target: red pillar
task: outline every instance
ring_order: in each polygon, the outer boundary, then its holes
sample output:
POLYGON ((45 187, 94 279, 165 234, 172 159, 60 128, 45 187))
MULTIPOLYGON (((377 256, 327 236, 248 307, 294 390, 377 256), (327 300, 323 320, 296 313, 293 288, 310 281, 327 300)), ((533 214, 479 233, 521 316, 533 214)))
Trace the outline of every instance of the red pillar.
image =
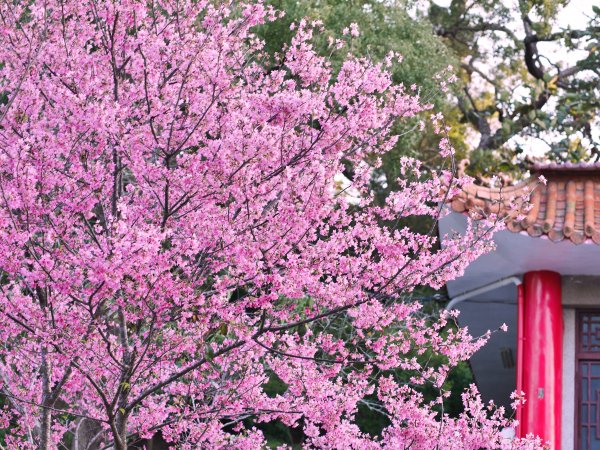
POLYGON ((562 349, 563 327, 561 296, 561 279, 558 273, 547 271, 526 272, 523 282, 523 298, 521 310, 523 318, 519 320, 522 334, 518 337, 522 351, 522 357, 517 357, 522 366, 517 369, 517 373, 521 375, 520 385, 526 396, 526 402, 519 413, 522 423, 519 435, 524 436, 530 433, 540 436, 544 442, 549 441, 553 449, 559 449, 561 441, 562 362, 562 349))
MULTIPOLYGON (((518 393, 523 392, 523 384, 522 386, 523 378, 523 346, 524 338, 523 340, 524 320, 524 291, 523 284, 517 285, 518 292, 517 325, 517 354, 516 377, 516 389, 518 393)), ((523 405, 518 405, 516 412, 516 418, 519 423, 522 424, 522 413, 523 405)), ((517 437, 523 437, 524 435, 522 432, 523 427, 519 426, 517 430, 517 437)))

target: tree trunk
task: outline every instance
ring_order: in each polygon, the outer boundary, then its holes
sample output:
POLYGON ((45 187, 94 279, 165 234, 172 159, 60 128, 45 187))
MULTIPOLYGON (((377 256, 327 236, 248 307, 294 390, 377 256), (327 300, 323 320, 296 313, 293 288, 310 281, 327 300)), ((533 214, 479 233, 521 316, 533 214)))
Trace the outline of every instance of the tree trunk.
POLYGON ((41 353, 41 366, 40 371, 42 379, 42 399, 41 412, 40 435, 40 450, 49 450, 51 443, 51 419, 52 421, 51 410, 47 405, 50 395, 50 372, 47 357, 47 350, 45 346, 42 346, 41 353))
POLYGON ((111 425, 111 429, 113 434, 114 442, 114 446, 115 450, 127 450, 127 416, 119 411, 112 424, 111 425))
POLYGON ((50 450, 51 442, 51 410, 47 408, 42 407, 42 417, 40 427, 40 450, 50 450))

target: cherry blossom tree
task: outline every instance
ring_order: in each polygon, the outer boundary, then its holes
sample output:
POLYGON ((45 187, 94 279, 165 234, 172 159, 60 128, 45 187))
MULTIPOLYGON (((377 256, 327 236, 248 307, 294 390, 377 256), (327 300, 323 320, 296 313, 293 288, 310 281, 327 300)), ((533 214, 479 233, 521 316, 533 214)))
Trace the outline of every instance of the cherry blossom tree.
MULTIPOLYGON (((463 184, 450 169, 427 175, 417 160, 405 159, 399 187, 382 207, 373 201, 371 174, 380 156, 393 147, 392 124, 427 111, 414 88, 393 85, 386 67, 395 56, 380 64, 349 56, 335 77, 327 59, 315 53, 310 41, 320 24, 298 23, 291 44, 275 57, 268 57, 252 29, 281 15, 259 3, 192 0, 166 1, 38 0, 0 3, 0 341, 0 390, 6 402, 0 416, 7 448, 127 449, 128 443, 160 433, 177 448, 261 448, 265 437, 253 424, 277 422, 304 430, 306 447, 341 448, 537 448, 535 441, 503 442, 499 430, 512 424, 501 409, 482 404, 474 388, 464 394, 465 412, 456 419, 444 414, 442 383, 452 367, 475 352, 486 340, 447 326, 452 314, 426 321, 417 302, 402 301, 417 286, 441 287, 489 247, 495 220, 472 221, 466 234, 448 238, 440 249, 434 232, 419 234, 397 225, 406 216, 440 217, 439 204, 463 184), (355 424, 357 408, 370 395, 390 423, 379 436, 369 436, 355 424), (336 177, 349 162, 355 169, 350 185, 340 189, 336 177), (426 383, 441 389, 438 400, 428 403, 418 391, 426 383), (427 351, 443 356, 445 364, 433 368, 422 357, 427 351), (282 381, 283 392, 267 393, 264 384, 274 378, 282 381), (412 375, 408 384, 393 377, 398 368, 412 375)), ((452 160, 441 116, 431 115, 440 132, 440 153, 452 160)), ((358 30, 350 28, 347 36, 330 44, 338 53, 358 30)))

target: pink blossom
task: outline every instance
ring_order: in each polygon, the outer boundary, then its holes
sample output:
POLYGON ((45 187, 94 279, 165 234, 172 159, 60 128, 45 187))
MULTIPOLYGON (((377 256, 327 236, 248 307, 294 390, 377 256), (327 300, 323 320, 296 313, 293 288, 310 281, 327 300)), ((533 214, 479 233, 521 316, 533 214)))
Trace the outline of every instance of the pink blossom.
MULTIPOLYGON (((402 300, 419 286, 438 288, 463 273, 469 263, 493 247, 492 233, 500 223, 470 221, 464 236, 448 236, 440 249, 437 236, 392 225, 400 218, 423 214, 437 219, 441 200, 467 182, 444 170, 428 178, 418 160, 402 158, 402 174, 384 205, 375 198, 372 161, 395 148, 397 123, 416 117, 425 120, 431 107, 393 82, 385 64, 348 56, 337 73, 312 45, 321 24, 302 21, 290 27, 294 36, 282 55, 266 56, 263 42, 255 36, 256 27, 282 16, 259 1, 223 3, 198 0, 171 2, 90 2, 48 0, 44 2, 2 2, 1 17, 28 17, 2 29, 0 81, 10 100, 0 110, 0 340, 0 390, 9 400, 0 415, 7 448, 61 448, 78 427, 94 429, 103 445, 125 450, 129 439, 150 437, 158 429, 175 448, 263 448, 267 442, 261 431, 249 423, 276 423, 303 429, 306 447, 343 448, 435 448, 438 443, 463 449, 502 448, 500 430, 512 424, 501 409, 483 405, 474 386, 462 396, 466 411, 455 419, 439 412, 449 371, 484 345, 488 336, 474 338, 465 330, 446 327, 453 314, 425 321, 419 304, 402 300), (356 412, 369 400, 390 418, 381 436, 371 436, 356 426, 356 412), (353 167, 353 205, 334 181, 348 163, 353 167), (411 386, 377 374, 387 371, 410 370, 411 386), (431 404, 417 391, 419 386, 434 386, 440 397, 431 404), (440 357, 441 364, 432 367, 420 356, 429 351, 440 357), (270 380, 281 379, 283 387, 276 395, 265 388, 270 380)), ((450 143, 441 136, 438 152, 446 158, 454 157, 450 143)), ((434 112, 429 122, 444 136, 443 116, 434 112)), ((537 448, 527 439, 512 448, 537 448)))

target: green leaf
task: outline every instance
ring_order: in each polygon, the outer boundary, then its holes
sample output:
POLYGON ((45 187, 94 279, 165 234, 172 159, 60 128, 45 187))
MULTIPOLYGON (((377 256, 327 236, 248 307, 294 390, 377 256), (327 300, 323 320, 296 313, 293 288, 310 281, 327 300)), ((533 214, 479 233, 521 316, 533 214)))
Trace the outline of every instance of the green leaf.
POLYGON ((546 123, 542 120, 538 118, 538 119, 535 120, 535 122, 541 129, 546 130, 548 128, 546 123))

